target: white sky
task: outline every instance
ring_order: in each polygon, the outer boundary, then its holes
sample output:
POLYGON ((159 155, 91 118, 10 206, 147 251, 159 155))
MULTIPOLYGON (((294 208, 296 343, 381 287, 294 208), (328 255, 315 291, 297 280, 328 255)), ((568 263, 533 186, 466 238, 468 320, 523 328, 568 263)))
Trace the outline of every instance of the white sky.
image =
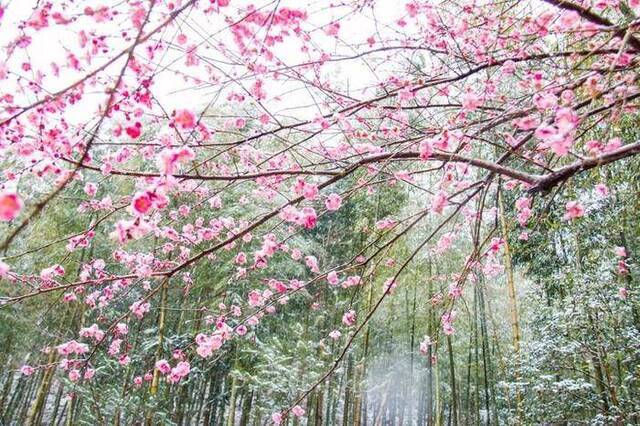
MULTIPOLYGON (((339 41, 324 34, 321 27, 348 12, 350 8, 345 7, 329 8, 326 0, 305 3, 309 16, 303 26, 305 30, 315 28, 313 43, 320 43, 322 49, 333 55, 353 55, 355 51, 349 45, 366 44, 366 38, 377 33, 376 38, 393 36, 398 28, 394 22, 405 14, 404 3, 391 0, 375 1, 375 8, 349 17, 342 22, 339 41), (373 18, 374 14, 378 21, 377 25, 373 18)), ((20 71, 22 77, 33 78, 39 70, 45 75, 42 86, 52 93, 76 81, 129 44, 120 38, 111 38, 107 43, 114 48, 108 56, 97 58, 80 72, 64 69, 59 77, 51 76, 51 62, 63 64, 68 52, 80 52, 77 31, 81 28, 76 24, 71 24, 69 28, 64 26, 49 27, 37 33, 29 30, 34 39, 27 50, 19 50, 7 61, 7 68, 11 71, 19 70, 21 62, 30 62, 34 69, 28 72, 20 71)), ((238 10, 253 2, 232 0, 230 6, 223 9, 223 13, 204 16, 202 7, 189 13, 185 12, 176 22, 181 25, 179 30, 175 25, 167 30, 162 40, 175 40, 175 36, 182 31, 190 40, 184 45, 201 44, 198 53, 214 60, 227 61, 215 48, 217 42, 236 50, 225 20, 226 16, 236 19, 240 16, 238 10), (205 34, 216 34, 205 42, 201 36, 205 34)), ((185 67, 183 54, 173 51, 160 60, 160 67, 171 66, 156 76, 153 93, 170 113, 174 108, 204 106, 220 89, 219 85, 194 89, 198 86, 175 72, 185 72, 194 77, 206 77, 199 67, 185 67)), ((265 104, 270 111, 279 111, 289 116, 295 113, 297 119, 312 118, 320 113, 314 103, 319 98, 308 90, 308 85, 297 82, 269 82, 271 78, 265 78, 265 88, 269 96, 265 104), (273 99, 280 94, 280 99, 273 99)), ((360 90, 378 82, 389 74, 380 70, 389 66, 381 64, 381 69, 370 69, 362 59, 331 63, 323 68, 323 77, 342 89, 349 88, 349 93, 356 97, 364 97, 360 90)), ((31 16, 34 0, 14 0, 4 4, 6 9, 0 30, 0 45, 5 46, 17 35, 16 23, 31 16)), ((286 66, 309 61, 309 55, 301 53, 298 39, 291 38, 289 42, 280 45, 273 51, 286 66)), ((89 97, 66 115, 66 119, 80 124, 86 121, 89 115, 96 116, 97 107, 105 102, 105 95, 89 97)), ((99 34, 118 34, 122 28, 131 28, 129 17, 123 15, 108 24, 99 24, 99 34)), ((88 5, 95 7, 104 4, 117 4, 121 12, 130 8, 125 2, 111 0, 93 1, 78 2, 74 14, 88 5)), ((247 70, 217 62, 223 72, 236 77, 247 70)), ((107 74, 115 78, 122 65, 123 58, 108 69, 107 74)), ((299 1, 286 0, 278 2, 278 9, 300 5, 299 1)), ((255 2, 266 11, 272 11, 276 3, 272 1, 255 2)), ((22 105, 35 101, 33 96, 26 97, 15 94, 22 105)), ((0 80, 0 92, 4 92, 14 85, 0 80)), ((161 20, 157 14, 146 28, 153 28, 161 20)), ((137 58, 144 58, 144 47, 136 50, 137 58)), ((225 95, 219 97, 217 106, 225 106, 225 95)), ((155 10, 167 10, 162 1, 155 10)), ((100 84, 96 89, 103 90, 108 84, 100 84)), ((312 52, 311 57, 316 60, 319 55, 312 52)), ((253 80, 248 80, 245 87, 250 87, 253 80)), ((222 72, 217 72, 221 79, 225 79, 222 72)), ((201 5, 208 4, 203 0, 199 0, 201 5)), ((232 90, 240 91, 236 84, 232 90)), ((85 16, 82 22, 89 22, 85 16)), ((61 4, 53 0, 54 5, 61 4)), ((83 28, 88 32, 92 28, 83 28)))

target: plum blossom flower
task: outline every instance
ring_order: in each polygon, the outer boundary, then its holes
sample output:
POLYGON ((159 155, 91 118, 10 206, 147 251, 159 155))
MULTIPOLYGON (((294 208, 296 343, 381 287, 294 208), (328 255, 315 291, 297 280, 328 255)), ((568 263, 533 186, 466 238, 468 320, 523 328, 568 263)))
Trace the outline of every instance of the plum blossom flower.
POLYGON ((531 198, 522 197, 516 200, 515 207, 518 212, 517 219, 521 226, 525 226, 532 214, 531 208, 532 202, 531 198))
POLYGON ((85 371, 83 376, 85 380, 89 380, 93 378, 95 375, 95 369, 91 368, 87 368, 85 371))
POLYGON ((142 131, 142 126, 140 122, 135 122, 134 125, 126 127, 125 131, 129 137, 133 139, 137 139, 141 135, 142 131))
POLYGON ((116 326, 115 330, 117 334, 121 335, 125 335, 128 334, 128 328, 127 324, 123 323, 118 323, 116 326))
POLYGON ((564 220, 570 221, 578 218, 584 216, 584 207, 579 202, 575 201, 570 201, 566 203, 565 209, 564 220))
POLYGON ((342 288, 347 288, 359 285, 361 283, 361 279, 360 276, 354 275, 355 276, 350 276, 346 278, 342 284, 342 288))
POLYGON ((627 288, 623 287, 620 287, 618 291, 618 295, 621 300, 625 300, 627 299, 629 294, 629 290, 627 288))
POLYGON ((462 98, 462 108, 468 111, 473 111, 483 104, 479 96, 470 89, 468 89, 465 93, 462 98))
POLYGON ((28 376, 32 375, 35 371, 36 370, 32 367, 28 365, 23 365, 20 370, 20 371, 23 375, 28 376))
POLYGON ((96 184, 91 182, 87 182, 84 187, 84 191, 88 196, 92 198, 96 195, 97 191, 98 188, 96 184))
POLYGON ((334 211, 338 210, 341 206, 342 202, 342 198, 338 194, 334 193, 331 193, 327 198, 325 201, 325 205, 327 209, 327 210, 334 211))
POLYGON ((136 301, 130 306, 130 310, 137 318, 142 319, 145 313, 149 312, 150 308, 150 304, 148 302, 140 301, 136 301))
POLYGON ((165 375, 169 373, 171 370, 171 368, 169 364, 166 360, 162 359, 162 360, 157 361, 155 365, 155 368, 159 370, 161 374, 165 375))
POLYGON ((429 336, 425 336, 423 340, 420 344, 419 351, 424 355, 428 355, 430 346, 432 345, 432 342, 429 336))
POLYGON ((449 291, 448 294, 451 299, 455 299, 459 298, 462 294, 462 288, 456 283, 451 283, 449 287, 449 291))
POLYGON ((338 330, 334 330, 329 333, 329 337, 334 340, 338 340, 341 336, 342 333, 338 330))
POLYGON ((349 327, 354 325, 356 321, 357 317, 355 310, 350 310, 343 314, 342 320, 343 324, 349 327))
POLYGON ((181 109, 175 111, 173 118, 174 123, 180 126, 182 129, 187 130, 195 128, 197 120, 195 114, 191 111, 187 109, 181 109))
POLYGON ((420 143, 419 148, 420 159, 425 161, 428 160, 432 156, 433 152, 433 144, 431 140, 425 140, 420 143))
POLYGON ((4 192, 0 194, 0 221, 4 221, 6 222, 11 221, 17 217, 21 210, 23 206, 21 198, 14 192, 4 192))
POLYGON ((143 215, 148 213, 151 208, 156 208, 161 209, 167 206, 169 202, 168 198, 162 194, 157 193, 152 191, 143 191, 135 194, 132 200, 131 206, 133 210, 136 214, 143 215))
POLYGON ((600 183, 595 186, 595 191, 597 195, 601 198, 606 198, 609 194, 609 188, 604 184, 600 183))
POLYGON ((8 265, 2 261, 0 261, 0 279, 9 277, 8 276, 10 271, 10 269, 9 265, 8 265))
POLYGON ((68 374, 69 379, 73 382, 75 382, 79 380, 81 376, 80 373, 81 372, 77 369, 71 369, 68 374))
POLYGON ((158 165, 164 174, 169 175, 173 175, 178 164, 191 160, 195 158, 195 154, 191 148, 187 147, 181 147, 179 148, 172 148, 163 150, 159 155, 158 160, 158 165))
POLYGON ((453 322, 456 316, 456 312, 454 311, 451 311, 444 313, 441 318, 442 325, 443 331, 446 335, 451 335, 455 333, 455 329, 453 326, 453 322))
POLYGON ((305 264, 309 267, 311 271, 315 273, 319 273, 320 272, 317 259, 315 256, 310 255, 305 257, 305 264))
POLYGON ((94 323, 89 327, 81 328, 78 334, 82 337, 88 337, 92 338, 96 341, 101 341, 105 334, 102 330, 99 329, 98 325, 94 323))
POLYGON ((308 207, 304 207, 302 210, 301 223, 300 223, 303 227, 307 229, 311 229, 315 227, 317 222, 317 215, 315 209, 308 207))
POLYGON ((291 411, 293 415, 297 417, 301 417, 304 416, 305 412, 305 411, 301 406, 297 405, 293 407, 291 411))
POLYGON ((626 247, 618 246, 616 247, 615 247, 614 251, 617 257, 627 257, 626 247))
POLYGON ((74 340, 58 345, 57 350, 59 354, 64 355, 76 354, 80 355, 86 353, 89 349, 86 344, 81 344, 74 340))
POLYGON ((308 200, 315 200, 317 197, 319 193, 318 186, 314 184, 306 184, 303 189, 302 192, 303 197, 308 200))
POLYGON ((209 335, 201 333, 196 336, 196 341, 197 347, 196 351, 201 357, 206 358, 210 356, 213 352, 217 350, 221 347, 223 343, 223 339, 221 335, 217 333, 209 335))
POLYGON ((438 214, 442 214, 445 208, 448 204, 448 197, 446 192, 442 191, 440 191, 432 200, 431 207, 434 212, 438 214))
POLYGON ((392 295, 397 285, 396 281, 392 278, 389 278, 384 282, 383 287, 383 294, 387 294, 392 295))

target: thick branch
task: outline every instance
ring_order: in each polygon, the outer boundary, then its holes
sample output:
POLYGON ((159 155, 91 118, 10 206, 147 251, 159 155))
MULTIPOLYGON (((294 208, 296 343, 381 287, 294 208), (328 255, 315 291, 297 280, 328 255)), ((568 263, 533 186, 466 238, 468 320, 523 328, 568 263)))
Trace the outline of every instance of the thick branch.
POLYGON ((636 155, 640 153, 640 142, 626 145, 615 150, 597 157, 578 161, 563 167, 550 174, 540 178, 538 183, 530 189, 530 192, 535 192, 546 191, 563 182, 578 173, 636 155))

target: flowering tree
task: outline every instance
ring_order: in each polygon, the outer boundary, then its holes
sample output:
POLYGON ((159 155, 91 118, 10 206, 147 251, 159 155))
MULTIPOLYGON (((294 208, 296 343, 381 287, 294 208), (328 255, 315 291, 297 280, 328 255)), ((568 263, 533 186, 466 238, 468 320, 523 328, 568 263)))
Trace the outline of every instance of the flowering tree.
MULTIPOLYGON (((147 381, 154 396, 161 383, 176 384, 188 379, 194 364, 212 363, 220 349, 252 336, 252 330, 269 316, 277 316, 303 293, 317 294, 326 286, 350 291, 369 286, 382 267, 391 268, 382 289, 363 310, 340 310, 341 327, 329 336, 341 345, 334 363, 272 415, 276 424, 289 415, 304 416, 303 400, 344 362, 353 343, 366 332, 369 320, 425 257, 447 254, 456 238, 469 238, 468 250, 437 300, 439 327, 423 346, 425 354, 456 331, 456 304, 466 283, 502 274, 506 232, 495 220, 500 210, 512 211, 515 221, 509 227, 525 245, 547 211, 561 211, 563 227, 589 215, 589 200, 610 196, 605 177, 608 166, 640 153, 640 142, 621 137, 620 124, 637 120, 638 1, 607 0, 485 1, 374 1, 315 2, 199 0, 122 2, 10 2, 0 8, 4 46, 0 67, 0 249, 3 310, 44 298, 57 301, 53 309, 76 309, 81 318, 63 340, 48 339, 32 351, 51 353, 50 362, 23 364, 25 376, 57 366, 76 385, 90 384, 101 364, 111 359, 126 367, 138 356, 136 386, 147 381), (412 209, 396 209, 362 230, 361 241, 337 263, 326 263, 307 238, 330 232, 323 225, 346 209, 354 228, 366 213, 349 207, 357 197, 373 197, 389 188, 410 191, 412 209), (165 351, 167 309, 180 301, 182 310, 202 313, 197 326, 175 347, 174 360, 165 351), (158 313, 151 346, 137 344, 126 337, 151 312, 158 313), (573 192, 566 202, 556 202, 577 175, 595 176, 593 185, 573 192), (73 224, 62 232, 41 238, 40 230, 53 219, 73 224), (190 296, 211 278, 230 284, 190 296), (236 281, 249 284, 234 290, 240 301, 229 296, 236 281), (283 270, 282 257, 296 265, 283 270)), ((315 301, 304 304, 313 312, 332 309, 315 301)), ((619 248, 621 274, 627 273, 623 248, 619 248)))

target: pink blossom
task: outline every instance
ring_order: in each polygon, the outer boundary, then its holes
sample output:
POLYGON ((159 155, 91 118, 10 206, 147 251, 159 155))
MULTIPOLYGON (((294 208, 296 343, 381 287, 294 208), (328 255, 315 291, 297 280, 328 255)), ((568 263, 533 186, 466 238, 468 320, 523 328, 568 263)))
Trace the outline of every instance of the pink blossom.
POLYGON ((340 23, 338 22, 333 22, 324 27, 324 33, 330 36, 337 37, 340 27, 340 23))
POLYGON ((302 417, 305 413, 305 411, 301 406, 297 405, 293 407, 291 411, 294 416, 298 417, 302 417))
POLYGON ((615 247, 614 251, 617 257, 627 257, 626 247, 618 246, 616 247, 615 247))
POLYGON ((338 340, 341 336, 341 332, 338 330, 334 330, 329 333, 329 337, 334 340, 338 340))
POLYGON ((478 95, 471 90, 472 89, 468 89, 465 93, 462 98, 462 105, 464 109, 468 111, 472 111, 476 109, 483 104, 478 95))
POLYGON ((579 118, 577 114, 573 109, 569 108, 560 108, 556 113, 555 119, 555 123, 559 131, 563 134, 567 134, 577 128, 579 122, 579 118))
POLYGON ((303 227, 307 229, 311 229, 315 227, 317 223, 317 215, 314 208, 309 207, 303 207, 302 212, 300 223, 303 227))
POLYGON ((448 204, 448 196, 446 192, 442 191, 440 191, 440 192, 436 194, 434 198, 433 197, 431 205, 432 211, 433 211, 438 214, 442 214, 445 208, 448 204))
POLYGON ((178 377, 182 378, 186 376, 190 373, 190 366, 189 362, 185 361, 181 361, 171 370, 171 374, 172 374, 178 377))
POLYGON ((350 310, 343 314, 342 320, 343 324, 349 327, 354 325, 356 321, 357 316, 355 310, 350 310))
POLYGON ((81 372, 77 369, 71 369, 68 374, 69 379, 73 382, 75 382, 79 380, 81 376, 80 373, 81 372))
POLYGON ((611 152, 621 147, 622 145, 622 141, 618 138, 613 138, 604 146, 603 151, 605 153, 611 152))
POLYGON ((342 285, 343 288, 347 288, 359 285, 361 283, 361 279, 360 276, 353 275, 355 276, 350 276, 345 279, 342 285))
POLYGON ((325 205, 327 209, 327 210, 334 211, 338 210, 341 206, 342 202, 342 198, 338 194, 334 193, 331 193, 327 198, 325 201, 325 205))
POLYGON ((134 212, 140 215, 147 214, 151 208, 156 208, 161 209, 165 207, 168 203, 168 199, 163 195, 155 192, 149 191, 145 191, 143 192, 139 192, 133 197, 131 206, 132 206, 134 212))
POLYGON ((7 264, 0 260, 0 279, 3 278, 7 278, 9 274, 10 270, 10 268, 7 264))
POLYGON ((500 250, 504 244, 504 239, 499 237, 493 237, 490 243, 489 251, 493 253, 493 254, 497 254, 500 250))
POLYGON ((627 299, 629 294, 629 290, 628 289, 624 287, 620 287, 618 291, 619 298, 623 300, 625 300, 627 299))
POLYGON ((20 370, 20 371, 23 375, 28 376, 32 375, 35 371, 36 370, 32 367, 27 365, 23 365, 20 370))
POLYGON ((81 344, 74 340, 71 341, 58 345, 57 350, 59 354, 64 355, 76 354, 80 355, 88 352, 90 350, 86 344, 81 344))
POLYGON ((137 122, 133 125, 125 128, 125 131, 129 137, 133 139, 137 139, 141 135, 142 131, 142 126, 140 122, 137 122))
POLYGON ((609 194, 609 190, 607 186, 604 184, 600 183, 595 186, 596 195, 597 193, 598 195, 598 196, 602 198, 606 198, 609 194))
POLYGON ((122 339, 114 339, 110 344, 108 350, 108 354, 112 356, 119 354, 122 341, 122 339))
POLYGON ((629 273, 629 270, 626 264, 624 259, 622 259, 618 261, 617 269, 619 274, 621 275, 625 275, 629 273))
POLYGON ((155 367, 155 368, 159 370, 161 374, 165 375, 169 373, 171 371, 171 367, 167 361, 163 359, 156 362, 155 367))
POLYGON ((334 286, 338 284, 339 282, 339 280, 338 275, 336 271, 332 271, 327 274, 327 280, 329 284, 334 286))
POLYGON ((272 414, 271 418, 273 422, 274 425, 280 425, 282 422, 282 417, 281 413, 277 412, 276 412, 272 414))
POLYGON ((522 130, 528 130, 535 129, 539 124, 539 120, 536 118, 532 116, 528 116, 517 120, 514 123, 516 127, 522 130))
POLYGON ((425 140, 420 143, 419 148, 420 159, 425 160, 423 161, 429 160, 433 153, 433 144, 431 140, 425 140))
POLYGON ((136 301, 130 306, 130 310, 137 318, 142 319, 145 313, 149 312, 150 306, 151 305, 147 302, 141 301, 136 301))
POLYGON ((170 175, 174 174, 177 166, 181 163, 195 159, 195 154, 191 148, 187 147, 182 147, 180 148, 172 148, 163 150, 158 157, 158 163, 159 167, 164 174, 170 175))
POLYGON ((320 272, 317 259, 315 256, 310 255, 305 257, 305 264, 310 268, 312 272, 316 273, 320 272))
POLYGON ((84 187, 84 191, 88 196, 93 198, 96 195, 97 191, 98 188, 96 184, 91 182, 87 182, 84 187))
POLYGON ((395 220, 390 218, 387 218, 377 221, 375 225, 377 229, 382 230, 389 229, 393 228, 396 224, 395 220))
POLYGON ((128 334, 128 328, 127 324, 122 323, 118 323, 115 330, 117 334, 121 335, 125 335, 128 334))
POLYGON ((95 341, 99 341, 103 338, 105 333, 94 323, 89 327, 81 328, 78 334, 82 337, 90 337, 94 339, 95 341))
POLYGON ((95 374, 95 370, 91 368, 87 368, 84 373, 83 377, 85 378, 83 379, 89 380, 93 378, 95 374))
POLYGON ((419 348, 420 352, 424 355, 428 355, 430 346, 432 345, 432 342, 429 336, 425 336, 425 337, 421 343, 419 348))
POLYGON ((179 109, 181 110, 176 110, 174 114, 173 121, 183 129, 187 130, 195 128, 197 120, 195 114, 191 111, 187 109, 179 109))
POLYGON ((393 292, 397 285, 396 281, 392 278, 389 278, 384 282, 383 287, 383 294, 393 294, 393 292))
POLYGON ((247 257, 245 253, 243 252, 239 252, 236 256, 234 260, 235 263, 238 264, 245 264, 247 260, 247 257))
POLYGON ((584 208, 579 202, 575 201, 570 201, 566 203, 565 209, 564 220, 573 220, 580 217, 584 216, 584 208))
POLYGON ((462 288, 455 283, 451 283, 449 287, 449 291, 448 294, 451 299, 455 299, 459 298, 462 294, 462 288))
POLYGON ((531 198, 522 197, 515 201, 515 206, 518 213, 517 218, 521 226, 525 225, 532 214, 531 206, 532 202, 531 198))
POLYGON ((456 316, 456 312, 454 311, 451 311, 444 313, 441 318, 442 325, 443 331, 446 335, 451 335, 455 333, 455 329, 453 326, 453 322, 456 316))
POLYGON ((319 192, 318 187, 317 185, 313 184, 306 184, 303 189, 302 193, 304 198, 308 200, 313 200, 317 198, 319 192))
POLYGON ((209 201, 209 204, 211 208, 216 209, 220 209, 222 206, 222 199, 219 195, 215 195, 217 196, 213 196, 209 201))
POLYGON ((264 303, 264 299, 262 295, 259 291, 255 290, 253 290, 249 292, 248 297, 248 304, 253 307, 258 307, 263 305, 264 303))
POLYGON ((23 205, 21 198, 14 192, 4 192, 0 194, 0 221, 11 221, 17 217, 21 210, 23 205))

